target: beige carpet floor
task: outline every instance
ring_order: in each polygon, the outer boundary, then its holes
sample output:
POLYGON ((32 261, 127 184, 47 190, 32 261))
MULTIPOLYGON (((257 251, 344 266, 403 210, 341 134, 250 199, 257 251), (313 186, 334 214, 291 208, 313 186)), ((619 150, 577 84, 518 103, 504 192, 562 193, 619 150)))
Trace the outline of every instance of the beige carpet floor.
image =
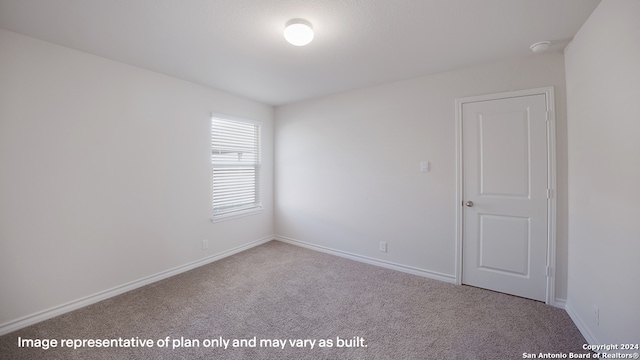
POLYGON ((193 270, 0 337, 0 358, 5 359, 523 359, 523 353, 585 353, 582 347, 585 341, 565 311, 539 302, 466 286, 457 286, 362 263, 274 241, 193 270), (18 338, 29 341, 37 339, 57 339, 57 347, 47 349, 18 347, 18 338), (109 347, 92 347, 86 342, 75 349, 61 346, 60 340, 108 340, 109 347), (153 347, 140 347, 143 341, 152 342, 153 347), (135 347, 122 347, 132 340, 135 347))

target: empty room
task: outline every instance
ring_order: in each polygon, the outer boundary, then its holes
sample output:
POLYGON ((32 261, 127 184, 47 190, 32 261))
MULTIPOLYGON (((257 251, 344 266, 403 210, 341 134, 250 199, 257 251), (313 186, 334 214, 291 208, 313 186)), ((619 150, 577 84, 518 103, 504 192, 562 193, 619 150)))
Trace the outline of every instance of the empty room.
POLYGON ((640 111, 632 106, 640 99, 640 0, 133 0, 0 0, 0 359, 443 359, 638 358, 640 337, 640 111))

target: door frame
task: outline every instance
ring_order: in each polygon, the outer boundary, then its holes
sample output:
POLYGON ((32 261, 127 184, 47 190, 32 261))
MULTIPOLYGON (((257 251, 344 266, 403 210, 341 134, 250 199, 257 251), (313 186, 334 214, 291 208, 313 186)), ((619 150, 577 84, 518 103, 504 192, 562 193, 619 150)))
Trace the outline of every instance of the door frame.
POLYGON ((555 302, 556 234, 556 164, 555 109, 554 86, 537 88, 460 98, 455 99, 455 113, 456 121, 455 125, 456 137, 456 209, 455 232, 456 236, 455 257, 455 284, 462 285, 463 235, 463 201, 464 197, 463 190, 463 183, 462 120, 462 108, 464 104, 469 103, 544 94, 546 98, 547 108, 546 134, 547 138, 547 185, 548 189, 547 204, 547 256, 546 261, 547 271, 546 294, 546 304, 554 306, 555 302))

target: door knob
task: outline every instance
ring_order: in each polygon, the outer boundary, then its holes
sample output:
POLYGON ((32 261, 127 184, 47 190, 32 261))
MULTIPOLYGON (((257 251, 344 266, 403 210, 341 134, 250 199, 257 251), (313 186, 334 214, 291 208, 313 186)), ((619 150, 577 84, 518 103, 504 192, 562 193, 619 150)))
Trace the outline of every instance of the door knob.
POLYGON ((464 204, 468 207, 473 207, 474 203, 472 201, 468 201, 464 204))

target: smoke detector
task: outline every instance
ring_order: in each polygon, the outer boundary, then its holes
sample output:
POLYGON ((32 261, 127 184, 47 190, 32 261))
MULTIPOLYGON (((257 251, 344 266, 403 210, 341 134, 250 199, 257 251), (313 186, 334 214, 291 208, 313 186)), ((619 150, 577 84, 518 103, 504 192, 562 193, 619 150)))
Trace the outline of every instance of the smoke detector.
POLYGON ((550 45, 550 41, 542 41, 532 44, 530 47, 531 51, 535 52, 533 53, 538 53, 543 52, 548 49, 549 45, 550 45))

